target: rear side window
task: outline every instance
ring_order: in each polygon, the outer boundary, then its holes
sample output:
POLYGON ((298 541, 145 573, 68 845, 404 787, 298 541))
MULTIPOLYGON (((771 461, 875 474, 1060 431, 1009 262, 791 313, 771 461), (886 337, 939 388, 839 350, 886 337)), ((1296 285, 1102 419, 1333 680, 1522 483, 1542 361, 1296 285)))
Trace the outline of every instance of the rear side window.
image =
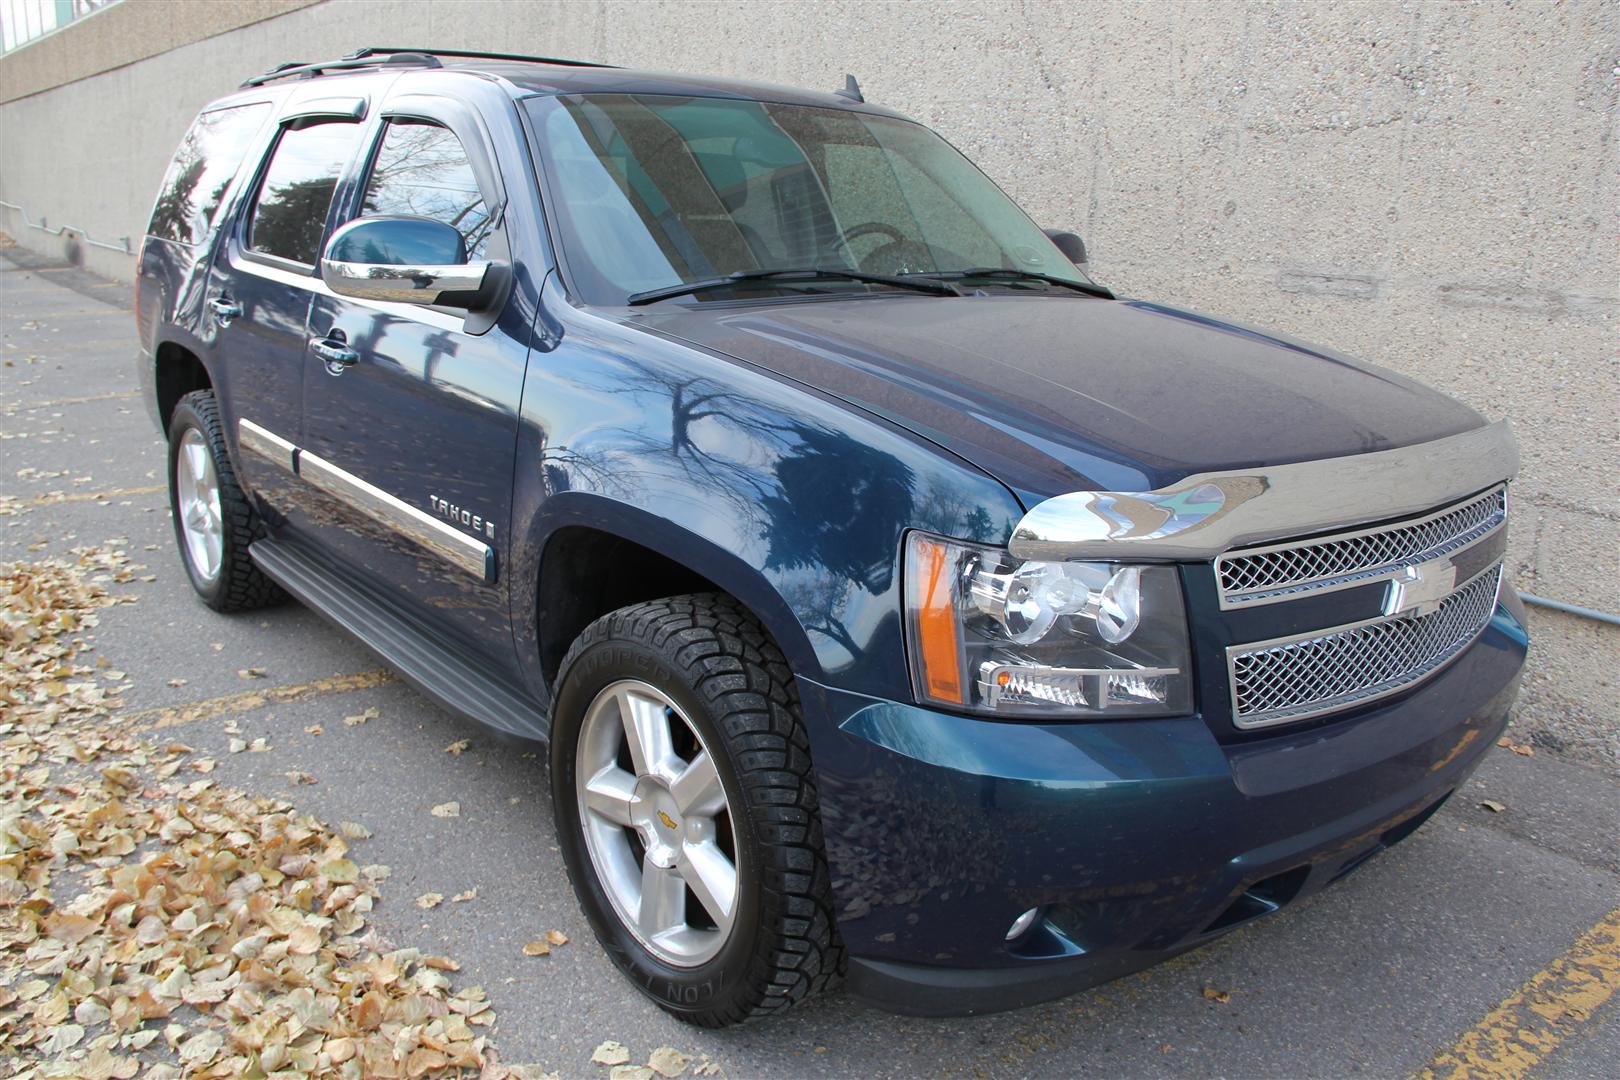
POLYGON ((457 135, 437 124, 417 121, 391 121, 387 126, 367 184, 362 211, 364 215, 411 215, 436 219, 457 228, 464 237, 469 261, 483 258, 493 224, 488 208, 482 199, 471 164, 457 135))
POLYGON ((185 135, 165 176, 148 231, 153 236, 188 244, 202 243, 228 186, 243 161, 253 137, 270 107, 266 102, 208 111, 200 115, 185 135))
POLYGON ((355 123, 333 122, 283 130, 267 167, 252 211, 246 243, 250 251, 312 266, 316 262, 330 204, 339 177, 353 153, 361 128, 355 123))

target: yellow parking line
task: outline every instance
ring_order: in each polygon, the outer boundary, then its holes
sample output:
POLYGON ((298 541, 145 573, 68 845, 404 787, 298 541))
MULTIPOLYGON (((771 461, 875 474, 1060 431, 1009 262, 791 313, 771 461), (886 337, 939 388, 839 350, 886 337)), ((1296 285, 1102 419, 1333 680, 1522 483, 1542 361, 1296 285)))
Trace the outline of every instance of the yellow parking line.
POLYGON ((225 715, 249 711, 273 704, 279 704, 376 687, 392 682, 396 678, 389 669, 373 669, 357 673, 333 676, 301 684, 277 686, 214 698, 179 706, 154 708, 128 714, 120 718, 129 725, 128 734, 136 734, 188 724, 225 715))
POLYGON ((147 486, 116 489, 93 492, 84 492, 49 494, 19 501, 16 505, 29 507, 88 501, 102 501, 119 498, 160 493, 168 490, 164 485, 147 486))
POLYGON ((1512 1080, 1524 1077, 1620 989, 1620 908, 1610 912, 1560 956, 1543 968, 1414 1076, 1414 1080, 1512 1080))
POLYGON ((134 398, 139 396, 139 391, 122 391, 79 397, 64 398, 26 403, 17 403, 4 406, 7 412, 29 411, 53 407, 112 400, 134 398))

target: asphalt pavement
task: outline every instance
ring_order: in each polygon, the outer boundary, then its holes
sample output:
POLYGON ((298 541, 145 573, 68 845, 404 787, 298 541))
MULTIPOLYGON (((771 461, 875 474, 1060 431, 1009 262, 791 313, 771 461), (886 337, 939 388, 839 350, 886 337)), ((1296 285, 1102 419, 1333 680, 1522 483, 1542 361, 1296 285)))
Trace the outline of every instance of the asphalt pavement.
POLYGON ((0 560, 35 560, 83 545, 117 545, 146 568, 116 591, 137 601, 105 610, 89 642, 109 666, 129 673, 120 714, 133 727, 173 732, 217 760, 216 781, 289 801, 329 822, 358 821, 373 830, 356 858, 391 866, 373 922, 395 944, 454 956, 461 982, 484 987, 498 1014, 492 1037, 502 1061, 606 1080, 610 1070, 589 1060, 605 1039, 627 1044, 636 1063, 662 1045, 710 1061, 724 1077, 1101 1076, 1288 1077, 1366 1075, 1613 1077, 1620 1071, 1620 786, 1612 776, 1539 750, 1529 757, 1494 747, 1478 775, 1420 832, 1331 890, 1165 965, 1050 1005, 978 1019, 924 1020, 887 1016, 837 992, 768 1022, 713 1033, 670 1020, 622 979, 594 940, 571 892, 556 845, 543 759, 438 708, 392 677, 376 657, 297 604, 237 617, 215 615, 193 598, 174 546, 163 479, 164 450, 137 391, 130 289, 13 249, 0 249, 0 496, 0 560), (571 939, 546 957, 525 956, 521 947, 555 929, 571 939), (473 898, 422 910, 414 898, 433 891, 447 898, 474 889, 473 898), (260 739, 265 751, 230 753, 231 739, 260 739), (434 817, 432 807, 458 801, 459 817, 434 817))

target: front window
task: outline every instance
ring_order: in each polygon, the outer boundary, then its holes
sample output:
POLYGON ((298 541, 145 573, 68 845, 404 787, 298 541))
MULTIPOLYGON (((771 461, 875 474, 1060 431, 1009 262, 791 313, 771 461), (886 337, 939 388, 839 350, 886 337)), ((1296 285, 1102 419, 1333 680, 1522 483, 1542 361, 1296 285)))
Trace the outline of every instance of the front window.
POLYGON ((427 217, 454 226, 464 237, 468 261, 484 259, 494 220, 483 200, 470 161, 458 137, 443 126, 426 121, 400 120, 388 122, 365 191, 362 209, 364 215, 402 215, 427 217))
MULTIPOLYGON (((740 100, 621 94, 533 98, 528 104, 540 135, 542 163, 550 178, 556 222, 574 284, 588 302, 614 305, 637 293, 744 272, 833 268, 887 276, 946 274, 989 268, 1042 274, 1081 284, 1088 280, 1002 191, 938 135, 914 123, 862 112, 740 100)), ((865 290, 873 284, 816 280, 817 290, 865 290)), ((799 288, 778 282, 753 281, 749 288, 799 288)), ((700 299, 733 298, 729 291, 701 294, 700 299)))

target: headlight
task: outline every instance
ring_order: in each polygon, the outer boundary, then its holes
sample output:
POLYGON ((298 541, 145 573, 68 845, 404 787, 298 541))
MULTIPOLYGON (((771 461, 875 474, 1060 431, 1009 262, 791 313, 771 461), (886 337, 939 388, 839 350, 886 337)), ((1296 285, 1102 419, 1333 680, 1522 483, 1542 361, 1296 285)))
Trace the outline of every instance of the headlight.
POLYGON ((917 700, 996 715, 1040 717, 1117 717, 1172 715, 1191 711, 1190 665, 1185 614, 1177 572, 1168 566, 1091 562, 1020 562, 1003 549, 947 540, 915 532, 908 535, 905 570, 909 656, 917 700))

